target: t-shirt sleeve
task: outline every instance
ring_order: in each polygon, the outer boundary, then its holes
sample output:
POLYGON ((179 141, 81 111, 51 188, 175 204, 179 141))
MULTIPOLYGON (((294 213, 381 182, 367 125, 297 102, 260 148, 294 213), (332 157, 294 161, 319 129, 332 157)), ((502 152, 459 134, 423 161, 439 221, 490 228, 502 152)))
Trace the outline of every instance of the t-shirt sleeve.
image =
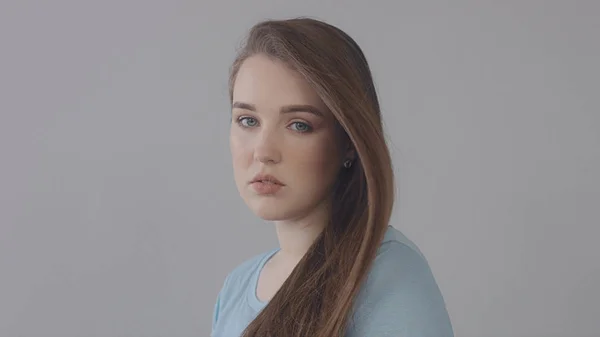
POLYGON ((214 334, 216 325, 219 318, 219 312, 220 314, 222 296, 228 281, 229 275, 224 279, 223 285, 218 294, 215 302, 213 311, 211 329, 211 336, 215 335, 214 334))
POLYGON ((371 271, 355 302, 355 309, 350 321, 347 336, 352 337, 392 337, 454 337, 449 317, 442 295, 426 260, 421 254, 408 246, 393 240, 382 245, 381 250, 373 264, 371 271))
POLYGON ((213 328, 211 330, 213 333, 218 319, 219 313, 219 309, 221 292, 219 292, 217 296, 216 302, 214 306, 212 319, 212 323, 211 327, 213 328))

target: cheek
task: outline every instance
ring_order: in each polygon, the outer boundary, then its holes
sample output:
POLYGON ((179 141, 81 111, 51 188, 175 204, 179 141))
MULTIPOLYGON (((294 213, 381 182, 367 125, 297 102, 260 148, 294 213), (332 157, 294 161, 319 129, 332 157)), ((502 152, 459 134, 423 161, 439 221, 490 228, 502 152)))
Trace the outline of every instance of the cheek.
POLYGON ((295 166, 298 170, 298 174, 300 174, 307 179, 321 183, 326 184, 334 177, 338 170, 339 154, 335 146, 335 142, 329 136, 314 142, 307 142, 298 146, 291 156, 294 158, 295 166))
POLYGON ((230 151, 232 156, 232 160, 234 165, 234 169, 242 166, 246 166, 251 160, 252 156, 252 152, 250 148, 249 143, 239 132, 232 130, 230 134, 230 151))

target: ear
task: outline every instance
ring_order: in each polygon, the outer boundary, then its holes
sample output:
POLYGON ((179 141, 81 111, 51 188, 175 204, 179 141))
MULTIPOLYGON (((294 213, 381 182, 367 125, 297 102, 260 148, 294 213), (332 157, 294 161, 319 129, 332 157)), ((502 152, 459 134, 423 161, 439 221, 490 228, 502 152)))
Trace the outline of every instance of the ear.
POLYGON ((350 160, 354 161, 356 158, 356 151, 352 143, 348 141, 348 144, 347 144, 344 156, 344 160, 350 159, 350 160))
POLYGON ((341 151, 339 153, 343 154, 342 160, 345 161, 349 159, 353 161, 357 158, 356 151, 352 142, 339 123, 336 123, 336 131, 339 142, 339 147, 337 148, 341 151))

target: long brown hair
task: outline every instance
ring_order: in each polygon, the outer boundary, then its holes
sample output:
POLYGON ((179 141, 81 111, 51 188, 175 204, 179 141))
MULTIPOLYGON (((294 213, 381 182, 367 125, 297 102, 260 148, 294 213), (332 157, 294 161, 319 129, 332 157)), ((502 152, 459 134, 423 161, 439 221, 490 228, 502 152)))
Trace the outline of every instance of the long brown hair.
POLYGON ((244 331, 244 337, 328 337, 344 335, 352 312, 354 299, 368 273, 387 228, 394 200, 394 181, 391 159, 384 135, 379 104, 370 69, 364 54, 355 41, 339 28, 319 20, 307 18, 296 18, 284 20, 269 20, 261 22, 252 27, 239 54, 232 65, 230 77, 230 98, 233 99, 233 86, 238 70, 246 58, 259 53, 282 61, 300 73, 314 89, 337 120, 337 124, 357 156, 350 168, 341 170, 332 193, 332 210, 329 223, 271 300, 244 331))

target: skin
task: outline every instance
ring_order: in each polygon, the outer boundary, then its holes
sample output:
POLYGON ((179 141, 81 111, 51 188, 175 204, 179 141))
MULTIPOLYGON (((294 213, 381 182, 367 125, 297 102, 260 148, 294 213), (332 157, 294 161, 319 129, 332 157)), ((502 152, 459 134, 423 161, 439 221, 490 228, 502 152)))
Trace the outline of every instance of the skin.
POLYGON ((235 180, 240 195, 251 210, 260 218, 274 222, 281 250, 270 259, 261 272, 257 294, 260 299, 267 300, 274 294, 327 223, 330 207, 330 192, 339 170, 343 169, 343 162, 349 155, 336 130, 334 118, 316 93, 300 75, 281 61, 259 54, 246 59, 240 68, 234 84, 232 118, 230 133, 230 144, 235 180), (259 173, 272 175, 286 186, 271 195, 259 195, 249 183, 259 173), (313 107, 296 109, 292 112, 284 112, 291 106, 308 106, 313 107))

